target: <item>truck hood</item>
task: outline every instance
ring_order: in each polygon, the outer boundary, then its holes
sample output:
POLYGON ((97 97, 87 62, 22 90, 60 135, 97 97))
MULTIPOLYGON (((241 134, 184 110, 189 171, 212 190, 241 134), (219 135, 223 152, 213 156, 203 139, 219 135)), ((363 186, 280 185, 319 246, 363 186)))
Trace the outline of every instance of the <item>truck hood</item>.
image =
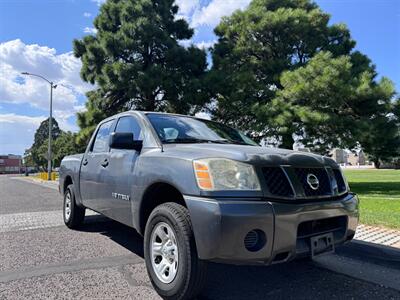
POLYGON ((335 161, 327 157, 311 153, 275 148, 262 147, 230 144, 209 144, 176 144, 164 145, 164 152, 168 155, 185 159, 216 158, 226 158, 253 164, 256 165, 289 165, 307 167, 316 167, 325 166, 338 167, 335 161))

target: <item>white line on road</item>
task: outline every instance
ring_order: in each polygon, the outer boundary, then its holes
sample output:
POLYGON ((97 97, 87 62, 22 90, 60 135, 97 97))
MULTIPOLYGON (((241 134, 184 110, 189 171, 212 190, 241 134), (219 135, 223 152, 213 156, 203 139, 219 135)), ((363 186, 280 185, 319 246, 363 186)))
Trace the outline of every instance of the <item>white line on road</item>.
MULTIPOLYGON (((25 213, 5 214, 0 214, 0 232, 6 232, 27 230, 48 228, 60 226, 64 225, 63 218, 63 213, 60 209, 55 211, 29 212, 25 213)), ((92 215, 96 215, 98 214, 90 210, 86 210, 86 216, 92 215)))
POLYGON ((0 283, 1 283, 33 277, 46 276, 53 274, 68 272, 74 272, 91 269, 98 269, 117 266, 123 266, 129 264, 135 264, 142 263, 143 259, 138 256, 133 254, 128 255, 109 257, 103 257, 91 259, 79 260, 66 263, 50 265, 42 265, 34 267, 30 269, 24 270, 14 270, 10 271, 0 272, 0 283))

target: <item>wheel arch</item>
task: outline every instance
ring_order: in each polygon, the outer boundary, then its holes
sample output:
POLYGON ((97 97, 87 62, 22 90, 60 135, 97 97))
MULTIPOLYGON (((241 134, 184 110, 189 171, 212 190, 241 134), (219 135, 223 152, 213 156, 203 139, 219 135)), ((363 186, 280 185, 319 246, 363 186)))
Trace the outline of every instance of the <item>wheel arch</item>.
POLYGON ((159 181, 160 182, 155 182, 148 186, 143 194, 140 204, 139 211, 139 226, 138 230, 140 234, 144 235, 145 227, 149 217, 154 208, 161 204, 165 203, 170 202, 178 203, 187 208, 187 206, 182 193, 177 187, 172 184, 167 182, 159 181))
POLYGON ((63 183, 62 188, 62 192, 64 195, 66 191, 68 186, 71 184, 73 184, 73 181, 72 176, 68 175, 66 175, 64 180, 63 183))

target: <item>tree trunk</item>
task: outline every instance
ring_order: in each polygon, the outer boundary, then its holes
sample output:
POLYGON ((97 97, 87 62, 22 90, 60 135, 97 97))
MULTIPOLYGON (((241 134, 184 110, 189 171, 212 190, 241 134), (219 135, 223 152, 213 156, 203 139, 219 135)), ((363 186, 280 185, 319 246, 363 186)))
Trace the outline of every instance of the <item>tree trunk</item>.
POLYGON ((146 96, 145 109, 147 111, 155 111, 156 107, 156 102, 155 98, 149 95, 146 96))
POLYGON ((375 168, 379 169, 381 164, 380 160, 378 159, 374 160, 373 160, 375 167, 375 168))
POLYGON ((279 145, 279 148, 289 149, 293 149, 294 140, 293 137, 292 133, 287 133, 282 135, 282 144, 279 145))

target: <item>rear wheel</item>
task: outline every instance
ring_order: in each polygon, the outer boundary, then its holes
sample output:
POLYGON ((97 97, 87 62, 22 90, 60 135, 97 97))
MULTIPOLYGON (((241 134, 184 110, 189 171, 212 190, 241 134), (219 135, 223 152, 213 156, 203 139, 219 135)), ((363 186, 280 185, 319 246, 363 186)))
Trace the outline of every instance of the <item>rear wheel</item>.
POLYGON ((145 231, 145 258, 147 270, 152 283, 156 291, 165 299, 192 299, 200 292, 205 282, 207 263, 198 259, 197 251, 196 247, 189 214, 186 208, 181 205, 174 203, 165 203, 155 208, 151 214, 147 223, 145 231))
POLYGON ((69 184, 64 194, 63 216, 65 225, 71 229, 79 227, 83 222, 85 214, 85 209, 84 207, 80 207, 76 204, 73 184, 69 184))

